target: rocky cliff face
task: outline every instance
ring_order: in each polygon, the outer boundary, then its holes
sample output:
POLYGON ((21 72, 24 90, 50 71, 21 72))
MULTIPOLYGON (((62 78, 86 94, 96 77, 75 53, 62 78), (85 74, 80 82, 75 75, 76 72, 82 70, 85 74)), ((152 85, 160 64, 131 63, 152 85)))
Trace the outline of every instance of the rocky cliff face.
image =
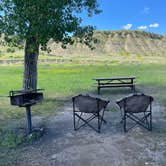
MULTIPOLYGON (((162 54, 166 55, 166 38, 163 36, 145 32, 137 31, 119 31, 110 33, 108 33, 105 42, 103 42, 103 49, 104 49, 106 53, 111 52, 114 54, 134 54, 153 55, 159 55, 157 54, 164 55, 162 54)), ((101 34, 103 34, 102 31, 101 34)))
POLYGON ((93 34, 98 40, 98 41, 95 45, 96 50, 95 48, 92 52, 87 46, 76 43, 74 45, 70 46, 66 49, 65 50, 61 48, 59 44, 55 44, 54 42, 50 42, 49 45, 52 50, 51 54, 58 55, 64 55, 69 54, 76 55, 81 54, 79 55, 86 54, 93 54, 97 55, 101 54, 114 55, 135 55, 154 56, 158 56, 156 55, 162 56, 166 56, 166 37, 165 35, 161 35, 148 32, 140 31, 131 31, 123 30, 121 31, 97 31, 93 34))

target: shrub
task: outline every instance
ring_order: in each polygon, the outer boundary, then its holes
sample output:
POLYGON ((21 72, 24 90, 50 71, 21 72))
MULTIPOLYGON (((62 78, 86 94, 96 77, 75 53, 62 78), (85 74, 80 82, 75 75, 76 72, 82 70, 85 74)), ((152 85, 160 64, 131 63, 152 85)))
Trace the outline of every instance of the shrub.
POLYGON ((6 52, 7 51, 9 53, 14 53, 15 51, 15 49, 13 48, 7 48, 6 52))

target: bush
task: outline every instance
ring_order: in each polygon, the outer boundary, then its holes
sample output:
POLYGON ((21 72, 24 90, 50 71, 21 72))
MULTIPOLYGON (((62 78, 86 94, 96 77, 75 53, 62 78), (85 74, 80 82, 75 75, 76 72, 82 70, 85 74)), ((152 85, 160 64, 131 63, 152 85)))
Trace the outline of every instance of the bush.
POLYGON ((6 52, 7 51, 9 53, 14 53, 15 51, 15 49, 13 48, 7 48, 6 52))

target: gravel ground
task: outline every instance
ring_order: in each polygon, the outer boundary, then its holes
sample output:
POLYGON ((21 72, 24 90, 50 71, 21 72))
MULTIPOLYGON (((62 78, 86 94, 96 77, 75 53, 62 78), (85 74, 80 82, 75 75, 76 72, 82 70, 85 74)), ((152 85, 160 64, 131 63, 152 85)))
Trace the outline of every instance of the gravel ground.
MULTIPOLYGON (((111 101, 108 107, 108 111, 106 112, 105 117, 107 124, 103 124, 102 129, 100 134, 87 127, 74 132, 73 127, 72 106, 71 101, 67 101, 64 106, 59 108, 59 114, 55 116, 49 117, 46 121, 46 134, 37 141, 31 145, 18 148, 19 155, 12 165, 23 166, 92 166, 160 166, 165 166, 166 160, 166 127, 166 108, 162 107, 156 102, 153 103, 153 130, 154 131, 150 132, 138 126, 137 126, 125 134, 122 129, 122 125, 120 122, 120 112, 115 104, 115 100, 122 95, 116 95, 116 97, 109 96, 111 101), (116 111, 110 111, 112 110, 118 110, 116 111)), ((43 118, 33 117, 33 124, 42 123, 43 118)))

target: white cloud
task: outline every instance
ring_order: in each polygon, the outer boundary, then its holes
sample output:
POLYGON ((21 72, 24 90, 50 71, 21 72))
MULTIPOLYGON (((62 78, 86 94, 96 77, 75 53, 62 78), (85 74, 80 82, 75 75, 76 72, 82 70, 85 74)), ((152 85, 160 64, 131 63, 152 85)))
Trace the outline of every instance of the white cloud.
POLYGON ((146 30, 147 28, 147 26, 145 25, 141 25, 143 26, 139 26, 138 29, 142 30, 146 30))
POLYGON ((144 7, 143 12, 143 14, 149 14, 150 12, 150 8, 148 7, 144 7))
POLYGON ((157 23, 153 23, 155 24, 150 24, 149 27, 152 28, 158 28, 159 26, 159 24, 157 23))
POLYGON ((127 30, 131 29, 132 25, 133 24, 127 24, 122 27, 126 30, 127 30))

